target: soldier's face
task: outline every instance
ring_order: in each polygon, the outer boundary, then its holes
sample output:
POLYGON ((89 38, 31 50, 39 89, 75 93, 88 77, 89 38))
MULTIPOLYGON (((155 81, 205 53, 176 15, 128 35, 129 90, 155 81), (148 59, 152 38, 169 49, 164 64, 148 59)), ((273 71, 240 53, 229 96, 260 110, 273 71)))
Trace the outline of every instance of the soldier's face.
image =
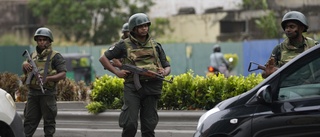
POLYGON ((288 21, 285 25, 285 30, 284 30, 286 35, 289 39, 292 38, 290 39, 294 38, 297 38, 299 35, 300 34, 302 33, 301 28, 303 27, 300 27, 297 23, 288 21))
POLYGON ((123 31, 123 34, 125 38, 129 37, 129 31, 125 31, 124 33, 123 31))
POLYGON ((140 25, 136 27, 137 29, 136 30, 138 35, 141 36, 147 36, 149 29, 149 24, 144 24, 140 25))
POLYGON ((50 39, 48 37, 38 36, 36 39, 37 44, 40 49, 45 49, 50 43, 50 39))

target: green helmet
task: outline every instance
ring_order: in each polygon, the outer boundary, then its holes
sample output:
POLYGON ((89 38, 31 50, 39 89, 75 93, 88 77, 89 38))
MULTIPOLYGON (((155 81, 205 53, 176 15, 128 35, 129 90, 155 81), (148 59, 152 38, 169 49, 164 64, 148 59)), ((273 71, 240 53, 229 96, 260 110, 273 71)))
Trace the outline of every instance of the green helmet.
POLYGON ((51 43, 52 41, 53 43, 53 36, 51 30, 47 28, 43 27, 39 28, 38 28, 35 33, 34 35, 34 39, 36 42, 36 37, 39 36, 44 36, 49 38, 51 43))
POLYGON ((285 29, 285 25, 286 21, 293 20, 299 21, 299 22, 305 26, 305 30, 302 32, 307 32, 308 26, 307 20, 305 16, 301 12, 295 11, 289 11, 291 12, 287 12, 284 16, 282 20, 281 25, 284 31, 285 29))
POLYGON ((133 15, 129 18, 129 31, 132 31, 134 27, 145 24, 148 24, 150 27, 151 23, 147 15, 143 13, 137 13, 133 15))
POLYGON ((123 24, 122 28, 122 32, 124 32, 129 31, 129 27, 128 23, 124 23, 126 24, 123 24))

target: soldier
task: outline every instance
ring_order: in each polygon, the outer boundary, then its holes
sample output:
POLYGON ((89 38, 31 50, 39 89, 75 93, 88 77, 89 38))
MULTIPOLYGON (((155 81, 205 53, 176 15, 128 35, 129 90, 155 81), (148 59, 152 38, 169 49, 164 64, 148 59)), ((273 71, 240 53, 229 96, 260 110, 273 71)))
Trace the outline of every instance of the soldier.
MULTIPOLYGON (((129 37, 129 28, 128 23, 124 23, 126 24, 123 24, 122 30, 122 34, 121 39, 125 39, 129 37)), ((116 67, 120 68, 121 66, 122 65, 120 60, 118 59, 112 59, 111 62, 112 65, 116 67)), ((113 48, 112 46, 111 48, 113 48)))
POLYGON ((65 59, 56 51, 52 50, 51 44, 53 41, 53 37, 52 32, 47 28, 43 27, 37 29, 34 35, 34 39, 37 43, 36 50, 32 53, 30 55, 38 69, 40 74, 43 81, 43 88, 44 93, 42 92, 41 87, 35 76, 32 72, 33 67, 28 60, 23 62, 22 67, 24 73, 27 77, 27 80, 25 82, 29 90, 26 104, 24 112, 24 118, 25 116, 24 125, 24 131, 27 137, 32 137, 37 128, 41 118, 43 118, 44 128, 44 132, 46 137, 52 137, 55 132, 55 127, 56 123, 55 119, 57 114, 56 93, 57 95, 56 85, 59 80, 65 79, 67 68, 66 70, 65 59))
POLYGON ((129 32, 130 30, 129 38, 119 41, 114 47, 108 50, 101 56, 99 60, 103 66, 105 68, 120 78, 125 78, 124 87, 124 104, 119 119, 119 126, 123 128, 122 137, 135 137, 138 126, 138 119, 140 115, 141 131, 143 137, 155 137, 155 129, 159 121, 157 109, 157 103, 160 97, 162 88, 163 81, 143 76, 139 76, 139 78, 142 88, 138 89, 135 87, 133 79, 133 74, 126 70, 117 69, 111 65, 109 60, 115 58, 123 58, 123 64, 129 64, 157 72, 162 75, 165 76, 169 75, 171 70, 169 62, 167 61, 165 53, 160 44, 153 40, 149 34, 149 28, 151 23, 147 15, 143 13, 136 13, 129 18, 129 32))
POLYGON ((122 30, 123 36, 122 34, 121 39, 125 39, 129 37, 129 25, 130 24, 127 23, 123 24, 122 30))
POLYGON ((284 15, 282 20, 281 25, 287 37, 283 42, 276 46, 273 50, 269 60, 266 64, 266 69, 262 73, 262 78, 266 78, 280 67, 304 51, 318 44, 318 42, 308 37, 304 37, 302 33, 307 32, 308 28, 308 25, 306 17, 301 12, 295 11, 292 11, 288 12, 284 15))

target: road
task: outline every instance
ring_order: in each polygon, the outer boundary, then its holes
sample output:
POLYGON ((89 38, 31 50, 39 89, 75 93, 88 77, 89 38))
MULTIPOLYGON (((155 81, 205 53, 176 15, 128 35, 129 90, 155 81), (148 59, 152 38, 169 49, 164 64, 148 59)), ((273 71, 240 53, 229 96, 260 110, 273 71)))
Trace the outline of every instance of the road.
MULTIPOLYGON (((96 115, 88 113, 83 102, 58 102, 58 112, 56 130, 55 137, 99 137, 103 136, 112 137, 120 137, 122 130, 118 124, 118 117, 120 113, 120 110, 107 110, 104 112, 96 115)), ((159 111, 159 122, 155 132, 157 137, 191 137, 195 131, 199 117, 206 111, 159 111)), ((34 137, 43 137, 43 125, 41 121, 35 134, 34 133, 34 137)), ((19 114, 23 117, 23 111, 24 103, 17 103, 17 109, 19 114)), ((135 137, 141 137, 140 131, 139 129, 135 137)))

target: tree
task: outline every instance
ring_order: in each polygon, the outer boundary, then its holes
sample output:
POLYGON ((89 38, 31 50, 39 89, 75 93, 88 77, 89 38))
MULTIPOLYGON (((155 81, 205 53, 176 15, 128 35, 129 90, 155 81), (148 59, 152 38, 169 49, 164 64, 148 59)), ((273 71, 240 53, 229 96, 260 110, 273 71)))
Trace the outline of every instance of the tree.
POLYGON ((277 18, 275 17, 275 13, 272 11, 270 11, 268 15, 258 18, 260 19, 255 20, 256 25, 261 29, 265 37, 270 38, 279 38, 279 34, 280 35, 278 30, 279 28, 279 26, 277 22, 277 18))
POLYGON ((109 44, 116 41, 120 39, 118 34, 122 27, 123 23, 127 22, 130 15, 137 12, 143 12, 145 13, 149 11, 149 7, 153 5, 152 0, 135 0, 130 3, 130 0, 40 0, 29 0, 29 7, 34 15, 44 20, 45 21, 43 25, 51 25, 58 29, 58 30, 62 32, 64 38, 68 41, 81 42, 79 43, 91 42, 95 45, 109 44))
POLYGON ((267 2, 267 0, 242 0, 242 2, 243 2, 241 6, 242 6, 243 9, 248 10, 264 9, 266 9, 268 5, 267 2))
POLYGON ((277 38, 279 37, 279 33, 278 29, 279 27, 277 21, 276 14, 274 11, 270 11, 268 8, 268 5, 267 0, 243 0, 242 8, 246 10, 263 10, 267 12, 268 14, 259 18, 255 20, 255 25, 256 23, 257 27, 261 29, 263 33, 264 37, 269 38, 277 38))

